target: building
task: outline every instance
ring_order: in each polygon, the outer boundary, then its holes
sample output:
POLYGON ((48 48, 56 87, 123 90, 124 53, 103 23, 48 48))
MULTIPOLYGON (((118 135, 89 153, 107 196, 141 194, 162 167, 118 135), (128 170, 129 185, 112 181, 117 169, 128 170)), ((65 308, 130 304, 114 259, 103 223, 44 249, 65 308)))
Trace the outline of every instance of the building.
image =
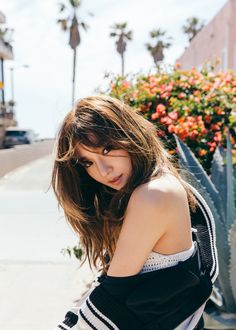
POLYGON ((227 2, 214 18, 194 37, 190 44, 185 50, 181 57, 176 61, 181 64, 181 68, 188 70, 194 67, 199 69, 208 62, 215 64, 216 60, 220 60, 220 63, 216 69, 226 70, 231 69, 236 70, 236 0, 228 0, 227 2))
MULTIPOLYGON (((4 40, 4 37, 0 35, 0 148, 2 147, 2 143, 3 137, 5 133, 5 130, 7 127, 16 125, 16 122, 14 118, 14 113, 12 108, 5 100, 5 95, 4 74, 4 61, 7 60, 12 60, 13 58, 13 51, 12 47, 8 42, 4 40)), ((6 19, 5 15, 1 12, 0 13, 0 25, 6 23, 6 19)))

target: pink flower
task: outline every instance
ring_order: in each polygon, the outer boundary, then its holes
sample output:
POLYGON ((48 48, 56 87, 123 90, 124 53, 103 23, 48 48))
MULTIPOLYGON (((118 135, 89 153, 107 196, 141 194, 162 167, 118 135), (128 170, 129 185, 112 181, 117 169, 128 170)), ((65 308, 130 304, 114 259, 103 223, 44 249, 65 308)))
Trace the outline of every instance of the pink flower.
POLYGON ((169 134, 170 133, 176 132, 175 131, 175 126, 172 124, 171 123, 168 127, 169 134))
POLYGON ((171 92, 173 88, 173 86, 169 84, 170 85, 167 85, 165 89, 167 92, 171 92))
POLYGON ((183 92, 182 92, 178 94, 178 98, 181 99, 185 98, 186 96, 187 95, 183 92))
POLYGON ((168 117, 166 117, 166 124, 168 125, 172 124, 172 119, 168 117))
POLYGON ((166 108, 166 106, 161 103, 159 104, 158 104, 156 108, 156 112, 162 113, 165 112, 166 108))
POLYGON ((173 111, 168 114, 168 115, 172 120, 176 120, 178 117, 178 115, 176 111, 173 111))

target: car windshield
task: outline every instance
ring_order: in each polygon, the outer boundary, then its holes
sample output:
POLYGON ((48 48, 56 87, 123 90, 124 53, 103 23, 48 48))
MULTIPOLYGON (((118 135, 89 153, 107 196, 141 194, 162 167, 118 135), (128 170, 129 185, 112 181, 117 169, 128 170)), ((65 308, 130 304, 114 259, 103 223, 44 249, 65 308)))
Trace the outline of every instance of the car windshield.
POLYGON ((20 131, 8 131, 6 132, 6 136, 22 137, 26 134, 26 131, 22 131, 24 130, 20 131))

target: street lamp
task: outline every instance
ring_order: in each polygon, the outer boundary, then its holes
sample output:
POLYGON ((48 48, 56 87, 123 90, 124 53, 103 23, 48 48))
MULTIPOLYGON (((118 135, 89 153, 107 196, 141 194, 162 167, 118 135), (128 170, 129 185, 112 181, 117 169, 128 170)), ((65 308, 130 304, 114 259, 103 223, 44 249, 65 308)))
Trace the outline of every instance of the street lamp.
POLYGON ((10 72, 11 90, 11 99, 13 106, 14 104, 14 70, 20 68, 29 68, 29 65, 25 64, 24 65, 14 66, 16 67, 11 67, 9 68, 10 72))

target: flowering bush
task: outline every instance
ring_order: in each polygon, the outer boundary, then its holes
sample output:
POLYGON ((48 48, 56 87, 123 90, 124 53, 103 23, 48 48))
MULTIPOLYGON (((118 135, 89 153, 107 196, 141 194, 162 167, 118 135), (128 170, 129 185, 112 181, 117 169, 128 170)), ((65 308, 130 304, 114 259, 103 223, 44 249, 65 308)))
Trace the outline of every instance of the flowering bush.
POLYGON ((140 113, 157 127, 157 132, 158 136, 164 139, 165 144, 171 154, 175 154, 175 146, 173 136, 173 132, 190 147, 205 169, 209 171, 213 154, 218 144, 226 146, 226 134, 229 127, 232 135, 231 139, 234 155, 236 155, 236 137, 235 133, 236 121, 234 113, 236 106, 236 74, 229 72, 223 72, 217 73, 204 70, 199 72, 195 69, 188 71, 183 71, 176 67, 173 71, 169 73, 162 72, 146 75, 138 75, 131 77, 124 78, 120 77, 113 77, 108 91, 110 95, 123 100, 130 105, 138 109, 140 113))

